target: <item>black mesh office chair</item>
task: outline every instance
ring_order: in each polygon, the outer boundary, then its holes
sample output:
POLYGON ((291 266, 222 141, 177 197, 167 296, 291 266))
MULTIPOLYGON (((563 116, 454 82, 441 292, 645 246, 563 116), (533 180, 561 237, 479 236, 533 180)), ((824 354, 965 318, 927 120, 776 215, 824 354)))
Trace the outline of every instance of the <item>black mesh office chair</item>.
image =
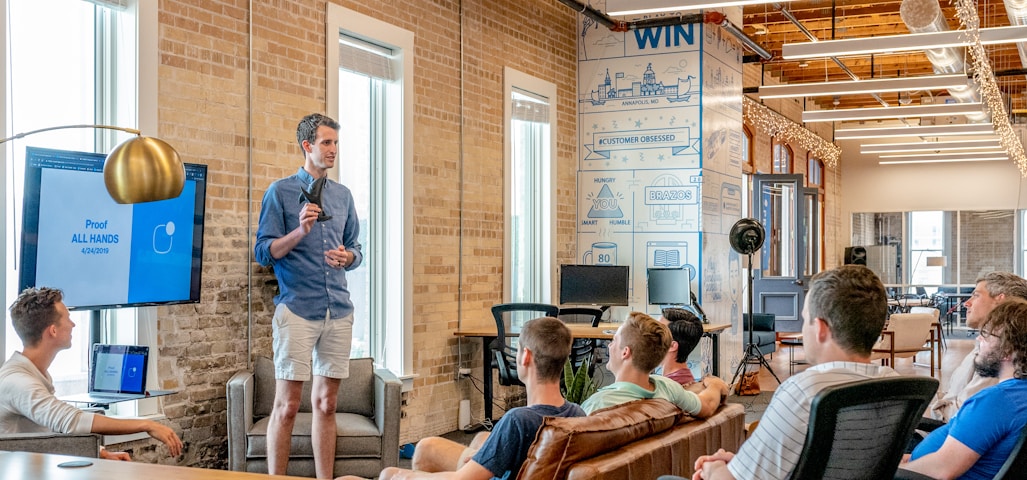
POLYGON ((523 383, 519 380, 516 369, 516 343, 506 333, 518 328, 529 320, 540 317, 557 317, 560 309, 555 305, 532 303, 507 303, 494 305, 491 310, 497 327, 497 339, 492 343, 493 357, 492 368, 497 368, 499 375, 499 383, 504 386, 517 385, 523 386, 523 383))
POLYGON ((817 394, 811 405, 810 422, 800 459, 790 479, 847 479, 888 478, 894 476, 904 450, 920 418, 937 390, 939 383, 936 379, 925 377, 892 377, 852 382, 826 388, 817 394))
MULTIPOLYGON (((580 323, 589 324, 593 327, 597 327, 603 314, 602 310, 598 308, 584 307, 559 308, 558 318, 565 323, 580 323)), ((595 339, 580 338, 574 339, 570 357, 572 366, 576 370, 585 359, 590 357, 594 350, 597 342, 595 339)), ((592 373, 590 365, 590 374, 592 373)))

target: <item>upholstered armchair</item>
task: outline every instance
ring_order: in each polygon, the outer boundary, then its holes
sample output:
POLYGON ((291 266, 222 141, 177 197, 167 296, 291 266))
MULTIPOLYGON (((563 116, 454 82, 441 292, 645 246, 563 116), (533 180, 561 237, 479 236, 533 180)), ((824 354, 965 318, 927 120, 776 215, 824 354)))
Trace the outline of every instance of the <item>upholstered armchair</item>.
MULTIPOLYGON (((362 477, 377 477, 383 468, 398 465, 401 381, 387 369, 375 369, 371 358, 360 358, 350 360, 350 376, 340 384, 336 417, 338 431, 334 475, 354 475, 362 477)), ((275 393, 274 365, 267 357, 257 357, 253 372, 246 371, 235 374, 227 384, 228 418, 229 468, 236 471, 267 473, 267 430, 275 393)), ((301 403, 293 431, 287 475, 314 477, 315 473, 311 436, 312 420, 310 396, 310 382, 305 382, 301 396, 301 403)))
POLYGON ((41 433, 24 433, 0 434, 0 450, 55 454, 94 458, 98 458, 101 445, 101 436, 93 433, 75 434, 66 434, 47 432, 41 433))

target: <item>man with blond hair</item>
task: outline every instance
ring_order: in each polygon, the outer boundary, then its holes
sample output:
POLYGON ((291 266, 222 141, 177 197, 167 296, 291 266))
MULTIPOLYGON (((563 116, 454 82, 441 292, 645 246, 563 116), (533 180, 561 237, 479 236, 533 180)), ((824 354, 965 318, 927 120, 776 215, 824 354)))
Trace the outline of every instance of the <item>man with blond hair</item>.
POLYGON ((604 408, 639 399, 659 398, 670 401, 687 413, 700 418, 712 416, 728 393, 728 386, 719 377, 707 376, 703 381, 703 389, 697 394, 684 389, 679 383, 665 377, 651 373, 663 360, 671 346, 672 338, 669 328, 645 313, 631 312, 625 322, 618 328, 609 346, 609 359, 607 367, 615 376, 616 382, 600 389, 583 403, 582 408, 589 413, 604 408))
POLYGON ((565 400, 560 391, 560 380, 564 365, 571 350, 572 337, 567 327, 560 320, 550 317, 542 317, 527 322, 520 333, 516 361, 518 377, 526 386, 527 406, 512 409, 503 416, 490 434, 477 436, 470 447, 439 437, 429 437, 418 442, 412 461, 413 471, 391 467, 380 472, 379 480, 433 478, 483 480, 494 478, 516 478, 544 417, 575 417, 585 415, 579 406, 565 400))

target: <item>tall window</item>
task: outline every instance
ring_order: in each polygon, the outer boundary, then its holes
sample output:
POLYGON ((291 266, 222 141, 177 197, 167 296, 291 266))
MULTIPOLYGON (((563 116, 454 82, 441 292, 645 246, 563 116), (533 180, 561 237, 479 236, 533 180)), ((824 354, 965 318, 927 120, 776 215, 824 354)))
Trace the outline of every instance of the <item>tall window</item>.
POLYGON ((360 224, 360 239, 365 259, 359 268, 347 273, 347 281, 355 308, 352 356, 372 356, 380 364, 403 376, 412 372, 411 349, 412 280, 409 266, 412 257, 411 224, 412 131, 411 110, 413 91, 413 33, 329 3, 328 14, 329 37, 327 49, 329 68, 328 113, 340 123, 340 151, 347 152, 335 169, 338 180, 352 190, 360 224))
POLYGON ((937 285, 945 283, 943 276, 944 272, 942 267, 934 266, 928 266, 928 258, 944 256, 944 232, 946 231, 944 223, 944 211, 918 211, 909 213, 910 247, 909 282, 915 285, 937 285))
POLYGON ((505 246, 506 258, 504 298, 511 302, 548 302, 551 297, 552 279, 554 222, 553 207, 553 176, 554 164, 551 153, 555 150, 554 128, 555 124, 555 85, 506 68, 505 73, 506 161, 505 176, 507 217, 505 246))
POLYGON ((824 164, 822 160, 818 159, 807 153, 807 186, 817 190, 816 199, 808 199, 807 216, 815 220, 816 231, 812 232, 812 237, 806 245, 807 251, 806 259, 808 272, 817 272, 824 267, 824 253, 826 249, 825 232, 826 215, 824 206, 826 199, 826 193, 824 177, 824 164))
MULTIPOLYGON (((53 0, 42 2, 0 0, 0 6, 8 15, 3 34, 8 40, 2 64, 5 97, 4 136, 46 127, 81 124, 104 124, 138 128, 153 135, 156 125, 156 112, 148 102, 145 108, 138 99, 156 97, 156 61, 137 54, 140 35, 156 38, 156 6, 149 1, 53 0)), ((4 308, 16 298, 18 290, 23 175, 25 146, 107 153, 118 143, 129 138, 129 134, 87 129, 76 129, 43 133, 6 143, 3 153, 6 157, 2 186, 3 236, 6 269, 3 281, 4 308)), ((85 390, 88 347, 92 340, 140 344, 152 343, 156 332, 138 327, 147 321, 137 318, 135 309, 102 314, 98 332, 91 332, 89 312, 71 312, 76 325, 72 348, 59 353, 49 370, 61 395, 85 390)), ((23 347, 6 317, 4 323, 3 359, 23 347)), ((151 378, 156 382, 156 362, 152 356, 151 378)))
POLYGON ((793 150, 785 143, 776 139, 773 141, 772 156, 772 173, 777 174, 785 174, 792 173, 793 150))

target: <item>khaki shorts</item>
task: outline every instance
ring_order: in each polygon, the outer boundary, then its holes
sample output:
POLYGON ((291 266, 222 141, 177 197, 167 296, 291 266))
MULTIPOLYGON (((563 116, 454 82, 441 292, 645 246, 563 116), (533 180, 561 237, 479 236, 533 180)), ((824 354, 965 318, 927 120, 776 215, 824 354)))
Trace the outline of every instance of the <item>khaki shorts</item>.
POLYGON ((285 380, 308 381, 314 375, 337 379, 348 378, 348 371, 352 337, 353 314, 335 319, 328 319, 311 321, 295 315, 283 304, 279 304, 276 308, 272 323, 273 329, 273 347, 276 378, 285 380))

